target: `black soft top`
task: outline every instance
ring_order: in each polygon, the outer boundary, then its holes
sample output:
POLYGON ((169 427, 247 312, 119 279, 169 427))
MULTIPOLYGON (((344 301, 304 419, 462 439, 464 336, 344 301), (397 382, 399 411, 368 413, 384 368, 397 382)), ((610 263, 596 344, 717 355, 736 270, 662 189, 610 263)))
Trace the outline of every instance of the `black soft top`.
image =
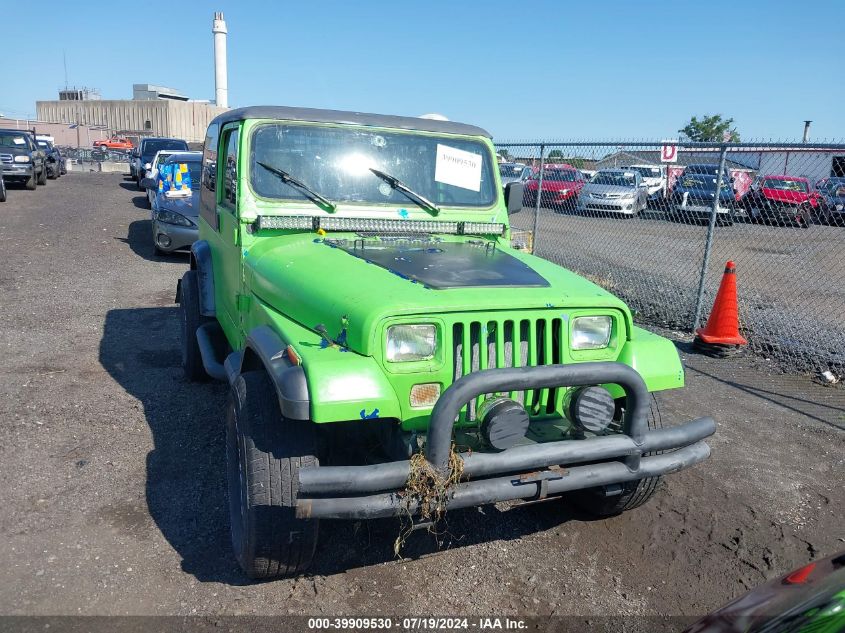
POLYGON ((479 127, 462 123, 421 118, 356 112, 280 106, 250 106, 227 111, 216 117, 212 122, 222 125, 226 123, 248 119, 270 119, 342 124, 412 130, 459 135, 492 137, 490 133, 479 127))

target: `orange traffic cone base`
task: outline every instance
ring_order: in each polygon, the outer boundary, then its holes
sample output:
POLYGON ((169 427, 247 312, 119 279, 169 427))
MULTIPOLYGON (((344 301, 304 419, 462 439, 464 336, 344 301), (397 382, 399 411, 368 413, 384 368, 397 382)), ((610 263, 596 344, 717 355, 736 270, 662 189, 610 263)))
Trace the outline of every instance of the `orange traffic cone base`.
POLYGON ((706 332, 706 328, 700 328, 695 331, 696 335, 696 339, 699 339, 705 343, 711 344, 734 345, 747 345, 748 341, 737 332, 736 335, 710 335, 706 332))

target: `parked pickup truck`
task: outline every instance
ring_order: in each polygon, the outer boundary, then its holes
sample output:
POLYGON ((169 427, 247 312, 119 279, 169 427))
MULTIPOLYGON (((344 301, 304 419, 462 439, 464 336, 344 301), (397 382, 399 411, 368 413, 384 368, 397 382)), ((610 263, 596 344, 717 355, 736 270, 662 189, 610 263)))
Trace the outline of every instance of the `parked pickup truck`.
POLYGON ((706 460, 715 422, 706 416, 665 429, 653 394, 684 386, 684 370, 673 342, 634 326, 631 311, 619 298, 564 268, 511 247, 508 214, 522 208, 522 183, 502 186, 489 133, 475 126, 429 119, 282 107, 250 107, 227 111, 210 122, 204 145, 198 240, 191 248, 190 267, 178 284, 182 365, 188 380, 218 379, 230 385, 225 418, 230 521, 235 556, 249 577, 262 578, 299 573, 308 566, 317 546, 319 519, 356 520, 400 516, 424 526, 454 508, 565 495, 594 515, 606 516, 639 506, 655 494, 660 477, 706 460))
POLYGON ((27 190, 35 190, 38 185, 46 185, 48 176, 46 154, 38 146, 33 135, 26 131, 11 129, 0 129, 0 160, 3 164, 3 179, 7 182, 23 183, 27 190))
POLYGON ((649 200, 655 200, 663 198, 666 190, 667 178, 666 170, 665 166, 659 166, 642 164, 628 165, 620 169, 639 172, 646 187, 649 200))
POLYGON ((130 140, 122 137, 114 137, 107 139, 94 141, 93 146, 94 148, 107 149, 118 149, 131 150, 134 146, 130 140))

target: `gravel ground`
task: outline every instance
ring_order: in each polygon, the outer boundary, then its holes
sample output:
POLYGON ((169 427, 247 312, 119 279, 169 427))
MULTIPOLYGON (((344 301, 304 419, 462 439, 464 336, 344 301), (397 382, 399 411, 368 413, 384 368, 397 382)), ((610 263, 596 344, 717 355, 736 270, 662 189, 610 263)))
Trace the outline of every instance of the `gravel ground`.
MULTIPOLYGON (((814 225, 807 229, 738 223, 730 227, 716 227, 703 300, 703 319, 710 311, 727 259, 736 261, 741 325, 755 352, 775 358, 784 369, 815 374, 829 369, 840 375, 845 374, 845 290, 844 227, 814 225)), ((541 209, 535 253, 582 273, 626 300, 642 322, 663 326, 691 329, 707 231, 705 224, 669 222, 661 211, 647 211, 639 220, 616 217, 587 217, 541 209)), ((515 227, 532 228, 534 209, 525 209, 512 217, 515 227)))
POLYGON ((430 534, 414 532, 400 561, 392 555, 397 522, 323 523, 321 546, 310 574, 297 579, 252 584, 240 574, 230 550, 224 486, 222 422, 224 386, 187 384, 180 375, 174 288, 187 263, 185 256, 153 256, 147 211, 129 182, 114 174, 71 174, 32 193, 14 189, 0 211, 2 249, 0 325, 7 352, 0 389, 0 418, 5 441, 0 446, 0 614, 329 614, 333 615, 430 614, 696 616, 713 609, 759 583, 810 560, 845 548, 841 511, 845 500, 845 391, 777 372, 756 356, 719 361, 690 354, 688 342, 677 336, 688 370, 688 387, 663 397, 664 421, 713 414, 719 424, 710 461, 668 478, 658 496, 645 507, 605 521, 590 521, 559 501, 531 506, 475 509, 451 513, 441 548, 430 534))

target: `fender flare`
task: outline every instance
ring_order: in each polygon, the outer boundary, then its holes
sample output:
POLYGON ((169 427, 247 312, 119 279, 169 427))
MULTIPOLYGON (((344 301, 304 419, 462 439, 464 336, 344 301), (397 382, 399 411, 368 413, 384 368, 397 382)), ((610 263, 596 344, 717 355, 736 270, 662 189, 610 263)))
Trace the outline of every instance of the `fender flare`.
POLYGON ((214 287, 213 266, 210 246, 206 240, 197 240, 191 247, 190 269, 198 271, 198 279, 200 311, 201 315, 208 317, 216 317, 216 309, 214 287))
POLYGON ((231 385, 243 371, 263 369, 267 372, 276 389, 282 415, 286 418, 298 420, 310 420, 310 397, 305 373, 301 365, 293 365, 285 352, 288 344, 272 329, 265 324, 253 329, 247 337, 243 350, 231 353, 226 359, 224 366, 231 385))

